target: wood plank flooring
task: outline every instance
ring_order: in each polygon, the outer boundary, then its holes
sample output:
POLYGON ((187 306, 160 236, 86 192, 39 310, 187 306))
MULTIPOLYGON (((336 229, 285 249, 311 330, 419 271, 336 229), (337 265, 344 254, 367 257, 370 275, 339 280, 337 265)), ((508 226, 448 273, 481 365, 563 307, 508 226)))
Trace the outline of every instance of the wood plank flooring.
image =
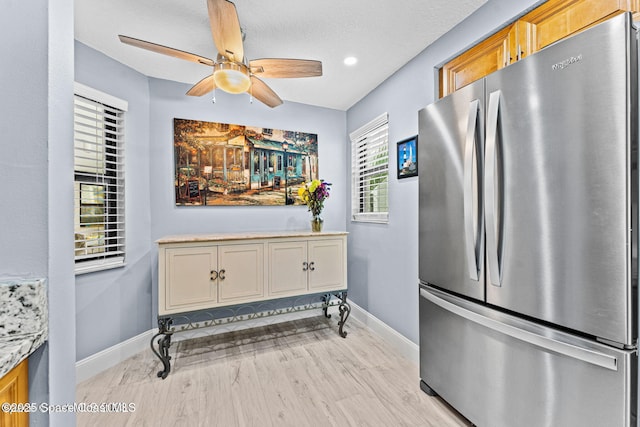
POLYGON ((335 315, 331 320, 320 316, 300 320, 172 343, 172 371, 164 381, 155 376, 161 365, 149 349, 78 385, 76 402, 99 403, 118 402, 135 403, 135 413, 77 413, 77 426, 297 426, 431 426, 435 427, 466 426, 471 425, 441 399, 427 396, 419 388, 419 374, 417 366, 400 356, 380 338, 355 319, 350 319, 345 328, 349 333, 346 340, 338 336, 335 315))

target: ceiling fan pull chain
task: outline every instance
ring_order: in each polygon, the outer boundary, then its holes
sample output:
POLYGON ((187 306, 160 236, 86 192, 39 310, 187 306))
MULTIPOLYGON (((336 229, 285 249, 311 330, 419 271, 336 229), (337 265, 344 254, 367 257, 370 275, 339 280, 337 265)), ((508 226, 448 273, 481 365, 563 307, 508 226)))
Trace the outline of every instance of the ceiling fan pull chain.
POLYGON ((216 90, 214 87, 214 90, 212 92, 212 103, 215 104, 216 102, 216 98, 215 93, 216 95, 216 90))

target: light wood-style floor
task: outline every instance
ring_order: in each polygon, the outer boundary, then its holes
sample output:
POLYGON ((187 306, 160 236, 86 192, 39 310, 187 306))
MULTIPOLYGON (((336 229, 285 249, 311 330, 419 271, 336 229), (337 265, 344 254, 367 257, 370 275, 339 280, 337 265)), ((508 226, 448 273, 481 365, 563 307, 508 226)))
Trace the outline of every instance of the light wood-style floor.
POLYGON ((172 343, 172 371, 165 381, 155 376, 161 365, 149 349, 78 385, 76 402, 99 403, 122 402, 135 404, 135 413, 81 413, 77 415, 78 426, 297 426, 470 426, 468 422, 438 398, 429 397, 419 389, 419 372, 417 366, 403 358, 381 339, 362 324, 351 318, 344 329, 349 332, 345 340, 338 336, 335 315, 330 320, 321 316, 172 343))

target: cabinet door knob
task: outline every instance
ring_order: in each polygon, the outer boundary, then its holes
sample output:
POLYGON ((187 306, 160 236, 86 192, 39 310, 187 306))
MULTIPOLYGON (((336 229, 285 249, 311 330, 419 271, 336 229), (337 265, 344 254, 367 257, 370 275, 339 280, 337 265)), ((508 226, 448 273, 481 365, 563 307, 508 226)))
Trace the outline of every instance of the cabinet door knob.
POLYGON ((303 271, 307 271, 308 269, 308 263, 306 262, 301 263, 303 264, 303 271))
POLYGON ((309 269, 310 271, 314 271, 315 270, 314 263, 315 262, 310 262, 309 265, 309 269))
POLYGON ((210 275, 210 279, 211 281, 215 281, 218 277, 218 272, 214 270, 211 270, 210 275))
POLYGON ((221 279, 219 280, 224 280, 225 278, 225 270, 223 269, 219 271, 218 276, 221 279))

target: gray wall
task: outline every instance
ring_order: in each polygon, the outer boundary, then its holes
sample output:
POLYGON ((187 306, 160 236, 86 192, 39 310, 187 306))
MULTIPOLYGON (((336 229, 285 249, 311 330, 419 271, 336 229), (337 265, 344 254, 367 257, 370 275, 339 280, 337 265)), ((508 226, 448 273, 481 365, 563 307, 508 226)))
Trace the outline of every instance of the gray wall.
POLYGON ((218 90, 216 104, 212 104, 210 96, 192 98, 184 95, 189 85, 146 77, 86 46, 76 43, 76 80, 128 101, 127 126, 127 242, 129 251, 126 268, 78 276, 76 286, 77 359, 81 359, 147 330, 155 325, 157 293, 157 250, 153 242, 163 236, 173 234, 260 230, 308 229, 310 216, 305 207, 175 207, 173 196, 173 118, 183 118, 313 132, 319 134, 320 176, 334 184, 324 215, 326 228, 349 231, 349 276, 350 296, 359 305, 413 341, 417 343, 417 178, 397 180, 395 176, 395 142, 417 133, 417 111, 434 100, 435 86, 434 68, 538 3, 531 0, 492 0, 477 12, 432 45, 347 112, 291 103, 270 109, 256 101, 250 105, 246 95, 232 96, 218 90), (391 166, 390 175, 390 223, 386 225, 352 223, 349 219, 350 199, 350 150, 347 134, 385 111, 389 113, 391 166))
POLYGON ((230 95, 218 90, 216 94, 217 104, 211 103, 211 94, 198 98, 184 96, 190 85, 150 78, 151 103, 150 160, 152 164, 150 186, 152 222, 151 235, 154 240, 169 234, 188 233, 209 233, 214 232, 310 229, 310 214, 305 206, 205 207, 176 207, 174 197, 174 173, 173 118, 179 118, 237 124, 306 132, 318 134, 319 164, 319 174, 321 178, 334 183, 323 213, 326 229, 345 230, 346 211, 343 201, 347 191, 345 187, 347 164, 344 154, 344 131, 346 124, 346 112, 287 102, 273 110, 256 101, 250 104, 248 95, 230 95))
POLYGON ((347 135, 384 112, 389 112, 390 186, 389 224, 383 225, 348 222, 349 240, 349 293, 354 302, 414 342, 418 343, 418 234, 418 178, 396 179, 396 142, 418 133, 418 110, 435 100, 437 92, 435 68, 475 43, 540 2, 531 0, 491 0, 464 21, 431 45, 362 100, 347 111, 347 135))
MULTIPOLYGON (((350 294, 356 303, 417 343, 417 179, 395 180, 395 168, 391 169, 390 224, 369 226, 348 221, 350 170, 347 134, 386 110, 390 115, 391 165, 395 165, 395 142, 417 132, 417 110, 435 99, 433 68, 538 2, 530 0, 493 0, 430 47, 347 112, 288 103, 272 111, 256 102, 248 106, 246 97, 218 94, 218 104, 212 106, 209 98, 191 99, 184 96, 187 85, 145 78, 97 53, 77 44, 79 58, 76 62, 77 81, 130 101, 127 132, 128 265, 123 269, 79 277, 74 287, 72 206, 73 202, 72 150, 73 14, 73 0, 23 2, 12 0, 5 2, 0 19, 0 35, 13 42, 0 44, 0 54, 11 61, 0 68, 3 95, 0 99, 0 184, 3 196, 0 200, 0 277, 48 277, 50 309, 50 341, 47 349, 38 353, 31 366, 32 402, 69 403, 75 400, 75 361, 151 328, 155 311, 156 264, 154 240, 166 234, 256 230, 286 230, 308 227, 309 214, 304 207, 220 208, 176 208, 173 203, 172 118, 177 117, 313 132, 319 133, 321 177, 335 183, 324 214, 327 229, 349 230, 349 266, 350 294)), ((51 415, 51 425, 73 425, 74 414, 51 415)), ((35 414, 32 421, 39 424, 47 417, 35 414)))
POLYGON ((175 207, 173 190, 173 118, 183 118, 313 132, 319 135, 320 177, 334 183, 332 195, 325 208, 325 228, 349 231, 349 276, 350 296, 359 305, 413 341, 418 341, 417 298, 417 178, 396 180, 395 142, 417 133, 417 111, 434 100, 436 90, 434 68, 540 2, 529 0, 492 0, 473 15, 433 44, 347 112, 291 103, 270 109, 256 101, 251 105, 246 95, 233 96, 217 90, 217 104, 212 104, 210 95, 198 98, 184 96, 190 85, 146 77, 81 44, 76 43, 76 80, 126 100, 131 107, 127 115, 127 242, 129 250, 127 268, 77 277, 77 359, 83 358, 155 326, 157 291, 157 250, 153 241, 167 235, 185 233, 204 233, 258 230, 288 230, 309 228, 309 214, 304 207, 175 207), (350 158, 349 133, 385 111, 389 113, 391 166, 390 175, 390 221, 388 225, 362 224, 350 222, 350 158))
MULTIPOLYGON (((73 0, 39 1, 27 2, 12 0, 4 3, 0 18, 0 36, 6 41, 0 44, 0 55, 4 59, 0 71, 2 94, 0 98, 0 186, 3 195, 0 205, 0 277, 47 277, 49 292, 49 343, 30 359, 30 401, 59 404, 72 403, 75 399, 75 317, 72 261, 73 245, 73 215, 72 151, 68 143, 72 136, 71 91, 73 78, 73 0)), ((33 424, 74 425, 74 414, 49 414, 35 413, 30 417, 33 424)))
POLYGON ((83 44, 75 42, 75 81, 128 101, 129 109, 126 115, 126 173, 127 265, 123 268, 76 276, 76 309, 77 361, 155 327, 157 292, 157 250, 154 241, 165 235, 185 233, 229 232, 259 230, 284 230, 309 229, 310 216, 305 207, 176 207, 174 199, 173 118, 181 118, 242 124, 317 133, 319 137, 319 170, 321 178, 335 183, 331 198, 326 202, 324 216, 326 229, 346 230, 346 163, 344 146, 345 112, 287 102, 276 109, 270 109, 257 102, 250 105, 248 95, 231 96, 218 91, 216 105, 212 104, 210 96, 195 98, 184 96, 190 85, 146 77, 83 44))
POLYGON ((152 241, 150 235, 150 206, 149 111, 149 87, 147 77, 76 41, 75 46, 75 81, 127 101, 129 106, 125 118, 125 168, 126 186, 125 190, 126 222, 126 267, 80 275, 76 276, 76 360, 82 359, 151 329, 151 259, 152 241))
MULTIPOLYGON (((344 131, 346 124, 346 112, 287 102, 273 110, 256 101, 250 104, 248 95, 230 95, 218 90, 216 94, 216 104, 211 103, 211 94, 198 98, 184 96, 190 85, 150 78, 150 118, 151 122, 150 137, 151 186, 149 190, 151 197, 151 237, 154 241, 166 235, 188 233, 202 233, 256 231, 310 230, 310 214, 304 206, 221 207, 176 207, 174 197, 173 119, 179 118, 255 126, 314 133, 318 133, 319 165, 319 177, 334 184, 329 198, 325 203, 323 214, 325 229, 345 231, 346 227, 346 205, 348 163, 345 156, 344 131)), ((154 254, 153 314, 157 314, 157 261, 154 254)))
MULTIPOLYGON (((48 178, 47 155, 48 115, 47 95, 48 75, 47 49, 48 29, 46 8, 39 8, 35 5, 15 1, 9 4, 0 15, 0 36, 7 40, 17 40, 18 43, 0 43, 0 57, 13 59, 15 66, 0 66, 0 79, 3 95, 0 99, 0 190, 4 196, 0 200, 0 277, 48 277, 48 257, 49 249, 47 188, 48 178), (22 23, 26 21, 33 22, 34 28, 25 27, 22 23), (24 187, 29 197, 24 197, 25 193, 17 190, 24 187), (25 76, 29 76, 28 86, 26 81, 25 76)), ((49 401, 48 366, 49 353, 46 344, 30 360, 30 400, 49 401)))
POLYGON ((0 16, 0 30, 7 41, 17 39, 18 43, 0 42, 0 53, 5 60, 0 68, 0 79, 3 94, 0 98, 0 184, 3 195, 0 199, 0 214, 2 221, 0 232, 0 273, 9 274, 48 277, 48 258, 47 165, 48 105, 46 101, 48 94, 48 34, 47 13, 46 8, 30 7, 14 0, 0 16), (25 21, 31 22, 34 28, 25 28, 25 21), (10 58, 13 66, 7 66, 10 58))

